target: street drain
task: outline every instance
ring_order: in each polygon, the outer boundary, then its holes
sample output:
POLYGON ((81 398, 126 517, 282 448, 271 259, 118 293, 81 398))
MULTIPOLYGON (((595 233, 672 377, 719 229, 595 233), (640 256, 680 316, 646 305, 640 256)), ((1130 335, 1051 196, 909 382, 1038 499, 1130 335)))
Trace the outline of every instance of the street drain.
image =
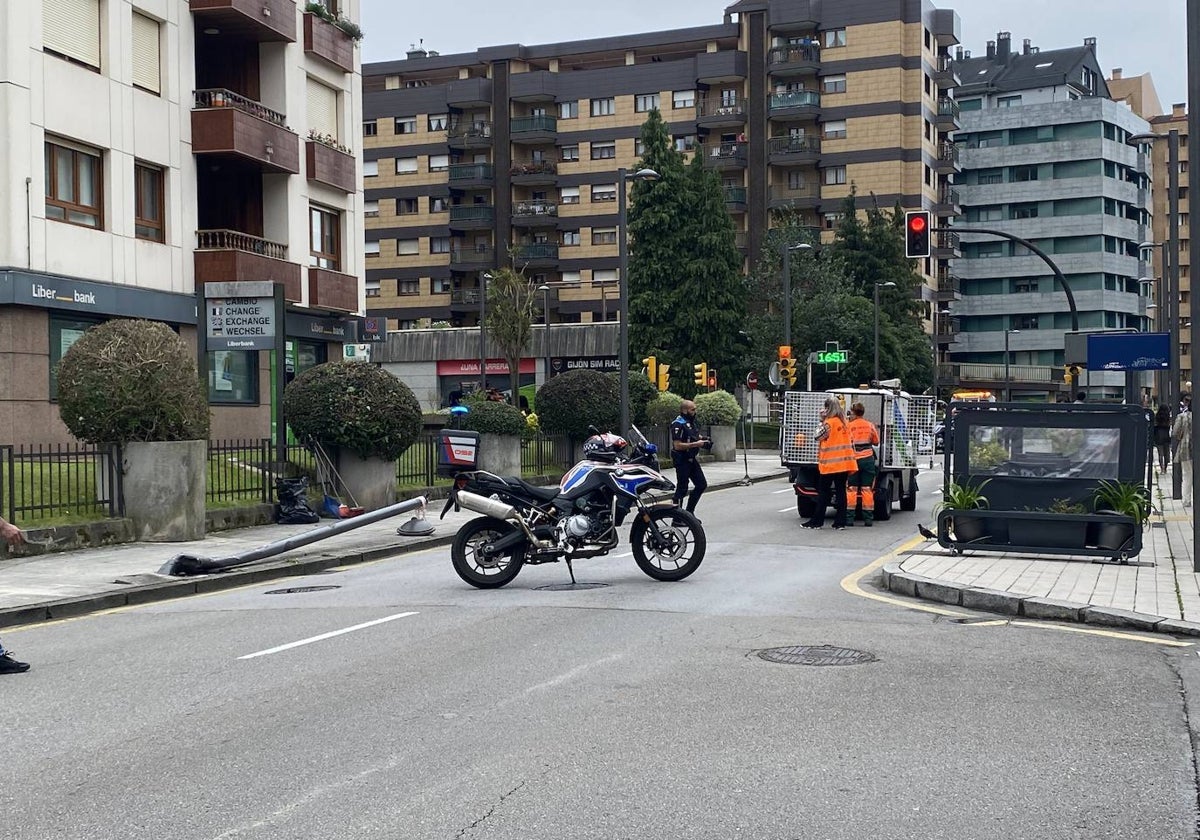
POLYGON ((307 593, 334 590, 342 587, 336 585, 321 585, 317 586, 295 587, 268 591, 264 594, 271 595, 300 594, 307 593))
POLYGON ((579 582, 575 583, 566 583, 554 584, 536 587, 536 591, 571 591, 604 588, 609 585, 605 583, 587 582, 579 582))
POLYGON ((836 666, 862 664, 878 661, 870 652, 825 645, 817 646, 795 646, 766 649, 755 651, 760 658, 766 661, 781 664, 819 666, 836 666))

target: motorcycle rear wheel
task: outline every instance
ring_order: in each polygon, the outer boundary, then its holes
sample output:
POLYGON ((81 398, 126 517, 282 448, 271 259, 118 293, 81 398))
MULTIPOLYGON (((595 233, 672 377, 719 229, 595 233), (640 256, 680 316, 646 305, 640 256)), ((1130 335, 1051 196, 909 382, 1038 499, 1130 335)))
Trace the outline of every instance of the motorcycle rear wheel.
POLYGON ((657 508, 648 511, 649 523, 639 512, 631 528, 630 537, 634 558, 640 569, 651 578, 661 581, 680 581, 695 572, 703 560, 706 550, 706 538, 701 525, 694 515, 679 508, 657 508), (660 547, 655 545, 650 528, 655 528, 663 543, 660 547))
POLYGON ((520 545, 502 554, 488 557, 482 550, 483 546, 508 535, 516 530, 516 526, 509 522, 489 517, 481 517, 470 521, 459 529, 451 546, 451 558, 454 569, 461 579, 477 588, 486 589, 504 587, 516 577, 524 564, 524 548, 520 545))

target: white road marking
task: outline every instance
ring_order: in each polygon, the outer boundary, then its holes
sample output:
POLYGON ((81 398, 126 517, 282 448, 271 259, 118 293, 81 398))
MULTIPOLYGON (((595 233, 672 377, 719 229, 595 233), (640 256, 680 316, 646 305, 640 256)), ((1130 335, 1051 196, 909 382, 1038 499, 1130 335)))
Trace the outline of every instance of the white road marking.
POLYGON ((773 491, 773 494, 781 494, 790 492, 794 492, 794 488, 790 485, 782 490, 773 491))
POLYGON ((623 658, 623 654, 614 654, 589 663, 582 664, 562 674, 544 682, 531 686, 525 690, 526 694, 555 687, 564 683, 585 671, 591 668, 609 663, 623 658))
POLYGON ((622 554, 614 555, 614 559, 619 559, 631 557, 633 556, 633 551, 622 554))
POLYGON ((793 506, 787 508, 781 509, 777 512, 782 513, 786 513, 793 512, 797 509, 793 506))
POLYGON ((399 619, 420 614, 416 612, 407 612, 382 618, 308 638, 238 657, 239 660, 247 660, 288 650, 388 622, 399 619))

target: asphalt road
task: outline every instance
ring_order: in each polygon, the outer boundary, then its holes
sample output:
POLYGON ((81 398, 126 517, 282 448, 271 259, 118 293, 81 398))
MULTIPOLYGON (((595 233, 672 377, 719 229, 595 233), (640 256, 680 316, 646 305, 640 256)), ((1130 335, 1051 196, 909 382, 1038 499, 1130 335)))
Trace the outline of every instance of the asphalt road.
POLYGON ((1200 708, 1200 660, 1196 650, 1077 628, 968 622, 850 593, 839 582, 911 537, 928 512, 902 514, 871 529, 803 531, 784 481, 711 493, 700 503, 710 548, 702 568, 684 583, 658 584, 640 573, 629 556, 578 562, 578 578, 606 586, 578 591, 540 590, 568 579, 562 565, 529 567, 505 590, 475 591, 455 577, 445 548, 305 578, 9 632, 4 641, 35 663, 30 674, 0 678, 0 838, 290 839, 751 838, 758 840, 893 838, 1196 838, 1197 785, 1187 707, 1200 708), (819 668, 769 663, 754 652, 770 647, 824 644, 868 652, 875 662, 819 668), (267 594, 280 588, 311 585, 339 588, 300 594, 267 594))

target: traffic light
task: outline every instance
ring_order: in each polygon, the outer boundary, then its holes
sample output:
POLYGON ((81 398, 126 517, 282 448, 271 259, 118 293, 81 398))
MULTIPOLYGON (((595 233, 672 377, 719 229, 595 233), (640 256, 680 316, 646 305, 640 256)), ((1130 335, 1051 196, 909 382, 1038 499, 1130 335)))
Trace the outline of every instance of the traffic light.
POLYGON ((658 369, 657 358, 654 356, 650 356, 641 360, 644 367, 644 372, 651 384, 657 386, 658 380, 658 369))
POLYGON ((905 242, 907 258, 928 258, 931 253, 931 215, 929 211, 919 210, 917 211, 906 211, 905 218, 905 242))
POLYGON ((656 385, 659 391, 664 392, 669 391, 670 383, 669 371, 671 366, 668 364, 662 364, 658 366, 656 385))
POLYGON ((694 365, 694 384, 700 387, 705 387, 708 382, 708 366, 706 362, 702 362, 694 365))
POLYGON ((713 369, 709 372, 707 384, 710 389, 715 389, 717 386, 717 369, 713 369))
POLYGON ((788 345, 780 345, 778 348, 778 366, 780 379, 789 386, 794 386, 797 378, 796 362, 792 355, 792 348, 788 345))

